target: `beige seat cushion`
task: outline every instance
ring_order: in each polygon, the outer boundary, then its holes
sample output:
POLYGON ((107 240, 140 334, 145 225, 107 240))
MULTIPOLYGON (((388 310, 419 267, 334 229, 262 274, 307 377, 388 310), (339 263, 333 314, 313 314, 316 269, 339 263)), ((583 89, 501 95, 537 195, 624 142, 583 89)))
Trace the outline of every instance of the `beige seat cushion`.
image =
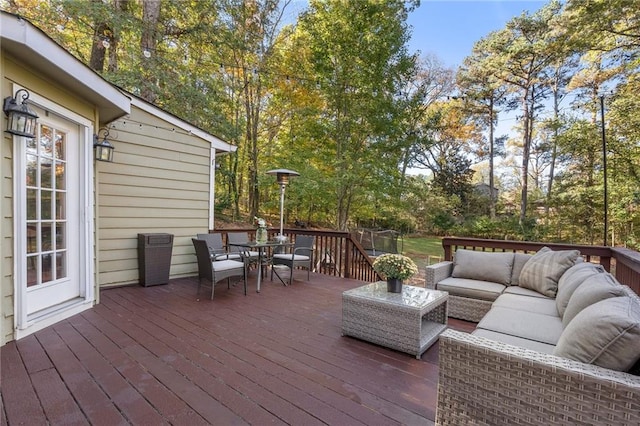
POLYGON ((452 273, 452 277, 459 278, 474 279, 482 281, 493 282, 505 285, 510 283, 514 257, 514 253, 486 252, 458 249, 455 254, 454 259, 454 265, 452 273))
POLYGON ((505 288, 504 285, 491 282, 469 279, 449 277, 437 283, 437 290, 448 291, 450 295, 477 299, 493 301, 502 293, 505 288))
POLYGON ((556 304, 558 313, 561 317, 563 316, 570 299, 576 289, 590 276, 600 273, 605 272, 604 268, 600 265, 593 264, 588 262, 583 262, 576 264, 567 270, 560 278, 558 282, 558 289, 556 297, 556 304))
POLYGON ((510 286, 505 289, 504 294, 514 294, 526 296, 546 299, 553 300, 553 298, 550 298, 536 291, 529 289, 517 286, 510 286))
POLYGON ((581 310, 566 328, 560 339, 554 352, 556 355, 618 371, 628 371, 640 358, 640 304, 629 296, 614 297, 600 301, 581 310))
POLYGON ((556 297, 558 281, 565 271, 576 263, 576 259, 580 256, 580 252, 576 250, 569 250, 553 251, 547 247, 543 247, 534 255, 529 260, 522 269, 519 279, 519 286, 534 290, 548 297, 556 297))
POLYGON ((506 334, 483 329, 477 329, 471 333, 477 336, 486 338, 507 344, 547 354, 552 354, 556 346, 553 345, 506 334))
POLYGON ((503 307, 510 308, 552 316, 559 317, 556 305, 555 300, 550 298, 534 297, 509 293, 504 293, 497 298, 495 302, 493 302, 492 307, 503 307))
POLYGON ((554 345, 558 342, 563 330, 562 322, 560 317, 553 316, 502 307, 492 307, 489 311, 478 324, 477 328, 493 331, 544 343, 554 345))
POLYGON ((562 321, 566 328, 575 316, 582 310, 587 307, 602 300, 625 295, 624 288, 608 273, 599 273, 586 278, 584 282, 574 291, 568 303, 563 316, 562 321))
POLYGON ((235 269, 244 269, 244 263, 239 261, 231 260, 221 260, 217 261, 212 261, 212 268, 214 272, 220 272, 235 269))

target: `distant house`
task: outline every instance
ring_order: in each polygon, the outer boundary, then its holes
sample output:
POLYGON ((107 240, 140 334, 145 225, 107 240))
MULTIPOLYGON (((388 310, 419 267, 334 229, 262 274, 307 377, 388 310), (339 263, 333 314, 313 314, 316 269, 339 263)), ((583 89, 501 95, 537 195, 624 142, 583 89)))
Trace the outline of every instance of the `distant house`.
MULTIPOLYGON (((474 191, 479 194, 487 197, 488 199, 491 195, 491 192, 490 185, 486 183, 482 182, 481 182, 474 185, 474 191)), ((499 192, 498 188, 493 187, 493 199, 497 199, 499 192)))
POLYGON ((98 301, 100 288, 138 283, 137 233, 169 233, 174 235, 170 277, 192 275, 197 269, 190 238, 213 227, 213 212, 216 156, 234 151, 235 147, 163 110, 113 86, 62 48, 43 32, 22 18, 2 11, 0 17, 0 87, 2 98, 13 97, 20 88, 29 92, 29 106, 39 115, 35 139, 6 133, 6 119, 3 123, 0 151, 2 183, 0 193, 2 201, 0 287, 2 297, 0 321, 0 345, 22 337, 93 306, 98 301), (107 136, 115 147, 114 161, 110 163, 94 160, 94 135, 107 136))

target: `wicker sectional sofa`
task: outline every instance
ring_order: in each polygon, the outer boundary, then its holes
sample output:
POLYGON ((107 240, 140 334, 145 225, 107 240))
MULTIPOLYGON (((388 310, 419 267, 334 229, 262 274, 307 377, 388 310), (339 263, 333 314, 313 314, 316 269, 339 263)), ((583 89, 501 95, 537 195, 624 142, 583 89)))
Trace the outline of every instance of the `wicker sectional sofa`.
POLYGON ((472 334, 448 330, 441 335, 439 346, 440 373, 436 419, 438 424, 533 424, 540 425, 563 424, 640 424, 640 378, 637 374, 640 356, 640 298, 629 288, 620 284, 598 265, 582 262, 578 252, 553 252, 545 248, 534 255, 457 251, 453 262, 445 262, 427 267, 427 288, 449 291, 449 315, 479 323, 472 334))

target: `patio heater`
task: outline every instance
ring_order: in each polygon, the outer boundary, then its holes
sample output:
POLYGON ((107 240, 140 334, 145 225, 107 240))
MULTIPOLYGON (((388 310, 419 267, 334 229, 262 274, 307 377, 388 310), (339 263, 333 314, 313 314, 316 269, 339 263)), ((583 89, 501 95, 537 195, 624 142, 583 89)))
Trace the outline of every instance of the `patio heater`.
POLYGON ((280 186, 280 232, 276 239, 281 242, 286 241, 286 236, 284 236, 283 227, 283 215, 284 205, 285 189, 289 182, 289 178, 293 176, 299 176, 300 174, 294 171, 286 169, 276 169, 265 172, 271 175, 276 175, 277 182, 280 186))

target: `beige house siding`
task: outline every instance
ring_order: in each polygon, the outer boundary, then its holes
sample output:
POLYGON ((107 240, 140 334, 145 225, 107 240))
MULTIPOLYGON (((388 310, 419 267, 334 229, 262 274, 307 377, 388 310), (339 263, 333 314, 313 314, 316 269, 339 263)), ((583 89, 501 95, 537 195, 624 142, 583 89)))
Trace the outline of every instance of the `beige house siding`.
MULTIPOLYGON (((2 257, 0 261, 0 289, 1 299, 0 337, 2 345, 13 339, 13 321, 14 315, 13 296, 14 292, 13 279, 13 170, 12 140, 7 133, 2 132, 0 151, 0 164, 2 179, 0 190, 1 207, 0 240, 2 257)), ((3 76, 2 81, 2 96, 8 92, 9 83, 3 76)))
MULTIPOLYGON (((0 333, 1 345, 14 339, 14 311, 15 307, 14 296, 14 258, 13 254, 15 245, 14 238, 14 220, 13 137, 4 131, 6 124, 3 113, 3 119, 0 151, 2 183, 0 187, 0 192, 2 220, 0 227, 1 252, 0 271, 0 292, 1 296, 0 333)), ((94 122, 97 114, 95 107, 72 96, 66 91, 60 90, 59 85, 48 80, 46 76, 36 72, 2 50, 0 67, 1 91, 1 99, 13 95, 13 84, 17 84, 70 110, 94 122)))
POLYGON ((208 228, 210 181, 210 143, 159 118, 133 105, 131 114, 110 124, 109 138, 115 147, 114 163, 97 163, 96 176, 98 183, 97 194, 98 282, 100 287, 139 283, 137 233, 169 233, 174 235, 170 274, 172 278, 196 274, 197 270, 191 239, 196 233, 207 232, 208 228))

